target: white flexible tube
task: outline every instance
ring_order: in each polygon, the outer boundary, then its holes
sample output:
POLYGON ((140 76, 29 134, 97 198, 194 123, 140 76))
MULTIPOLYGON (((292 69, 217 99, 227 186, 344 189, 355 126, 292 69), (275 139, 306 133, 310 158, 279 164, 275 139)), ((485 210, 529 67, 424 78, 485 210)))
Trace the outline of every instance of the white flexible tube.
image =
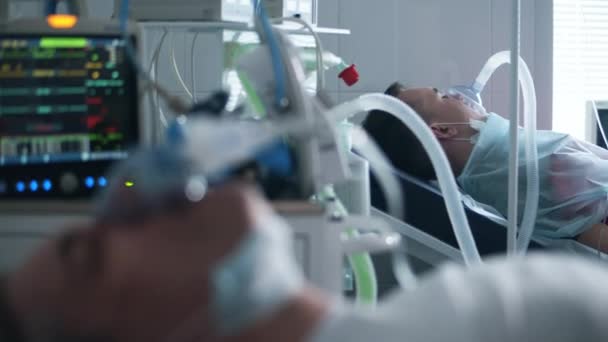
POLYGON ((146 75, 148 79, 145 83, 144 90, 145 92, 152 91, 155 93, 156 105, 158 109, 160 121, 163 126, 166 127, 168 122, 158 98, 163 98, 169 109, 176 113, 186 113, 190 109, 191 105, 183 101, 180 97, 171 95, 167 90, 158 83, 156 79, 158 76, 158 54, 150 67, 154 69, 154 77, 150 74, 146 75))
POLYGON ((151 110, 157 108, 161 124, 166 127, 167 125, 167 119, 160 105, 159 99, 163 98, 170 109, 176 113, 183 113, 190 109, 190 104, 183 101, 179 97, 171 95, 170 92, 163 87, 157 82, 158 72, 158 61, 162 47, 168 33, 167 29, 163 29, 163 33, 153 55, 147 72, 143 70, 144 66, 141 66, 143 77, 143 90, 146 94, 149 91, 153 92, 150 98, 151 110))
MULTIPOLYGON (((169 31, 164 27, 163 33, 158 44, 156 49, 153 54, 148 70, 148 74, 152 82, 156 82, 158 75, 158 60, 164 43, 167 35, 169 31)), ((160 105, 159 96, 158 92, 154 92, 150 94, 151 111, 157 108, 158 115, 160 122, 163 127, 167 127, 167 119, 160 105)))
POLYGON ((291 17, 284 17, 271 20, 272 23, 276 23, 284 21, 293 22, 301 25, 308 30, 313 37, 315 41, 316 57, 317 79, 317 92, 325 88, 326 81, 325 83, 324 65, 323 46, 320 38, 311 25, 305 21, 299 18, 291 17))
MULTIPOLYGON (((529 244, 536 220, 540 182, 539 177, 538 154, 536 138, 536 114, 537 100, 532 76, 526 62, 519 56, 519 84, 522 90, 524 103, 524 131, 525 138, 524 143, 525 147, 527 185, 525 206, 516 245, 517 250, 521 253, 525 253, 529 244)), ((474 83, 473 87, 475 91, 479 91, 483 90, 486 84, 498 67, 511 62, 511 55, 510 51, 506 50, 497 53, 489 58, 474 83)), ((517 205, 517 202, 509 202, 509 208, 513 205, 517 205)))
POLYGON ((194 101, 198 100, 197 99, 197 88, 196 75, 197 77, 196 71, 195 52, 196 42, 199 36, 200 32, 196 32, 193 38, 191 48, 190 55, 191 53, 191 62, 192 84, 192 92, 194 101))
POLYGON ((382 94, 368 94, 350 102, 345 103, 334 108, 328 115, 335 122, 340 122, 358 113, 378 109, 392 114, 410 129, 425 148, 435 170, 441 190, 443 194, 449 216, 451 220, 456 238, 463 254, 464 260, 467 265, 472 265, 482 262, 472 235, 451 167, 447 158, 441 146, 426 123, 420 118, 418 114, 403 102, 393 97, 382 94))
POLYGON ((481 93, 484 90, 485 86, 496 69, 502 65, 510 62, 511 59, 509 50, 505 50, 497 53, 492 56, 488 59, 475 80, 472 87, 477 93, 481 93))
POLYGON ((152 57, 148 70, 148 75, 152 72, 156 62, 157 62, 158 58, 166 37, 168 33, 168 29, 164 28, 163 33, 152 56, 152 57))
POLYGON ((515 254, 517 247, 518 206, 518 188, 519 172, 518 167, 519 141, 518 137, 519 127, 518 121, 519 117, 519 67, 520 45, 520 25, 521 5, 520 0, 513 0, 512 44, 511 57, 512 69, 510 87, 511 87, 510 118, 509 132, 510 136, 509 164, 508 199, 509 204, 508 209, 507 249, 507 254, 511 255, 515 254))
MULTIPOLYGON (((273 24, 279 23, 283 21, 293 22, 301 25, 308 30, 313 37, 315 41, 315 45, 317 82, 317 92, 321 89, 325 89, 326 81, 324 70, 325 64, 323 53, 324 49, 319 35, 315 32, 313 27, 308 23, 300 18, 290 17, 284 17, 282 18, 270 19, 273 24)), ((241 36, 241 32, 237 32, 233 37, 232 42, 236 43, 241 36)))
POLYGON ((287 21, 297 23, 301 25, 307 29, 313 37, 315 41, 316 54, 317 62, 317 92, 325 88, 326 81, 325 83, 324 65, 323 46, 320 38, 311 25, 305 21, 299 18, 291 17, 285 17, 280 20, 287 21))
MULTIPOLYGON (((369 161, 370 167, 376 176, 384 194, 386 197, 388 210, 390 215, 400 220, 404 220, 403 213, 403 200, 400 182, 397 177, 393 174, 391 164, 374 140, 370 138, 366 131, 358 127, 353 127, 352 132, 353 134, 352 139, 353 145, 362 156, 369 161)), ((401 239, 401 249, 392 251, 392 268, 393 274, 401 287, 406 290, 414 290, 417 284, 417 278, 405 256, 407 251, 405 239, 401 239)))
POLYGON ((175 53, 175 37, 173 36, 171 40, 171 59, 174 70, 174 71, 179 82, 182 87, 191 99, 195 99, 192 93, 186 84, 184 80, 177 64, 175 53))
MULTIPOLYGON (((158 111, 158 115, 160 122, 163 127, 168 127, 168 121, 160 103, 160 96, 158 92, 153 92, 154 96, 154 103, 158 111)), ((150 79, 155 83, 158 76, 158 57, 154 62, 153 64, 154 68, 154 76, 150 79)))
POLYGON ((527 183, 526 198, 526 203, 524 209, 523 216, 519 232, 519 236, 516 243, 518 252, 523 254, 527 251, 534 229, 536 221, 539 202, 540 179, 539 170, 537 142, 536 137, 536 118, 537 102, 534 84, 530 71, 526 63, 520 58, 519 70, 520 82, 522 89, 524 105, 524 144, 526 159, 526 179, 527 183))
POLYGON ((605 145, 608 149, 608 140, 605 133, 599 114, 595 101, 590 101, 591 103, 592 108, 594 112, 595 118, 597 122, 598 127, 602 136, 605 145))

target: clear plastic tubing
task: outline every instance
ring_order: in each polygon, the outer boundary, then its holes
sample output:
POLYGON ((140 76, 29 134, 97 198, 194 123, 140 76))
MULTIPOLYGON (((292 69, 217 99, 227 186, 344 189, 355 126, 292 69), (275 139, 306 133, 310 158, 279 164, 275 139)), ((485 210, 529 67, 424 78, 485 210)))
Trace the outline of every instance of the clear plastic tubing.
POLYGON ((381 110, 392 114, 411 130, 424 147, 430 158, 437 176, 440 188, 443 193, 448 213, 451 220, 456 238, 462 252, 464 260, 467 265, 479 264, 481 261, 464 209, 451 167, 441 146, 427 125, 414 110, 398 99, 384 94, 367 94, 349 102, 344 103, 334 108, 328 116, 335 122, 340 122, 358 113, 374 110, 381 110))
MULTIPOLYGON (((525 206, 522 221, 516 246, 518 252, 522 253, 526 252, 530 242, 537 216, 539 191, 539 177, 538 154, 536 136, 536 118, 537 102, 534 84, 529 68, 523 59, 519 56, 519 79, 523 95, 524 109, 524 144, 527 168, 526 169, 527 185, 525 206)), ((488 59, 488 60, 473 84, 472 88, 477 93, 481 93, 489 79, 497 68, 505 64, 510 63, 511 59, 510 51, 500 51, 488 59)), ((517 205, 517 201, 514 197, 515 201, 510 201, 509 206, 517 205)))
POLYGON ((526 203, 518 239, 517 242, 517 251, 523 254, 527 251, 535 225, 538 207, 540 182, 539 177, 538 151, 536 137, 536 116, 537 102, 536 95, 532 77, 527 65, 523 60, 520 60, 520 79, 523 92, 524 108, 524 124, 525 140, 524 140, 527 162, 527 167, 526 172, 527 180, 526 203))

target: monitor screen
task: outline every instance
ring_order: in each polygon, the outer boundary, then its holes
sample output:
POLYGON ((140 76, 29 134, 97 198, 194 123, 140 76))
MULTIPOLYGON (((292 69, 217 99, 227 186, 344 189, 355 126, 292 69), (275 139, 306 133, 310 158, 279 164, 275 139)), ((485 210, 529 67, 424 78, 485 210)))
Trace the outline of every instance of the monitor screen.
POLYGON ((0 36, 0 166, 46 164, 117 160, 127 157, 127 149, 138 142, 137 90, 134 71, 126 55, 124 40, 118 37, 50 36, 0 36))
POLYGON ((139 142, 138 89, 135 69, 128 58, 125 42, 120 33, 112 36, 80 35, 0 35, 0 200, 27 199, 81 199, 89 198, 110 182, 105 178, 108 168, 116 161, 126 158, 129 150, 139 142))
MULTIPOLYGON (((600 121, 605 134, 608 136, 608 108, 598 108, 598 112, 600 121)), ((596 136, 596 145, 606 149, 607 147, 602 136, 599 126, 596 126, 596 131, 597 129, 596 136)))

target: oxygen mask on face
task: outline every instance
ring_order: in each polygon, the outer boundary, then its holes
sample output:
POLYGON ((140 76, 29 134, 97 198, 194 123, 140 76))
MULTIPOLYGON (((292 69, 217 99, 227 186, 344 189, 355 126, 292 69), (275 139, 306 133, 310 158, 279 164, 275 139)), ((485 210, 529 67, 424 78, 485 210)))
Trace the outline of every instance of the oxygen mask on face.
POLYGON ((448 89, 446 93, 450 96, 462 101, 466 105, 483 116, 487 116, 487 113, 485 109, 482 104, 480 93, 474 91, 471 87, 463 86, 455 86, 448 89))

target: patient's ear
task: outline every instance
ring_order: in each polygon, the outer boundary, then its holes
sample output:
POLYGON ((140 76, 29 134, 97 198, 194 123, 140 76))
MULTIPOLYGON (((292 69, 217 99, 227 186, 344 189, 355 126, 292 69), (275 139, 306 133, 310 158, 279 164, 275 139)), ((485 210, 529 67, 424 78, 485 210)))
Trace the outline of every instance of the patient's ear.
POLYGON ((454 127, 451 127, 446 125, 436 124, 434 123, 430 125, 431 129, 434 134, 439 140, 452 138, 458 134, 458 130, 454 127))

